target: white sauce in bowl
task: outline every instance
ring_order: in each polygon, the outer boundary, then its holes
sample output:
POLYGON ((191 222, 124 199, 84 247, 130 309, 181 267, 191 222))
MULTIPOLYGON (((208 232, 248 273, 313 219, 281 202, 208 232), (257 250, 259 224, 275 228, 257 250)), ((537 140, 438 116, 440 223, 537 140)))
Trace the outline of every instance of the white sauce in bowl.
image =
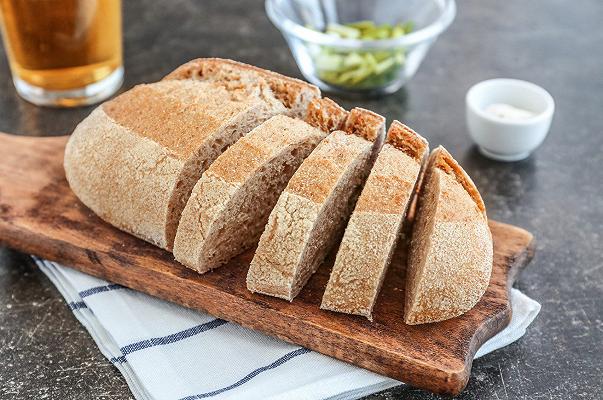
POLYGON ((528 110, 523 109, 515 107, 511 105, 503 103, 495 103, 491 104, 484 109, 485 112, 493 116, 506 120, 523 120, 531 118, 535 116, 536 114, 528 110))

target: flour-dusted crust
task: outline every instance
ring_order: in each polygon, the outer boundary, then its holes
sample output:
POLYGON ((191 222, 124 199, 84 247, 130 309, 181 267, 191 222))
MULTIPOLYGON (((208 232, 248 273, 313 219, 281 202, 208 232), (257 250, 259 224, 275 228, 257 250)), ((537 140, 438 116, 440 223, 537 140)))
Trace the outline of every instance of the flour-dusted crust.
POLYGON ((293 93, 287 94, 287 84, 277 85, 276 80, 269 72, 258 69, 229 68, 239 64, 226 60, 212 59, 211 70, 225 70, 229 73, 211 75, 213 79, 168 79, 152 84, 140 85, 100 106, 76 128, 66 148, 64 164, 68 181, 75 194, 96 213, 111 224, 165 249, 171 249, 179 219, 193 187, 205 169, 227 148, 242 136, 273 115, 292 113, 291 107, 303 107, 320 94, 310 85, 291 85, 293 93), (278 98, 271 86, 279 89, 278 98), (263 76, 272 77, 269 83, 263 76), (291 100, 285 106, 284 98, 291 100))
POLYGON ((324 259, 327 253, 338 238, 354 206, 357 194, 370 170, 370 160, 384 131, 384 118, 360 109, 352 109, 343 127, 344 131, 335 131, 325 138, 302 164, 283 191, 270 215, 268 223, 262 235, 247 276, 247 286, 249 290, 291 300, 295 297, 324 259), (350 118, 362 125, 356 126, 347 122, 350 118))
POLYGON ((176 259, 185 265, 202 273, 221 265, 250 247, 256 244, 267 222, 269 214, 287 183, 301 163, 327 134, 301 120, 280 115, 271 118, 253 130, 224 152, 205 172, 195 187, 182 215, 175 240, 174 253, 176 259))
POLYGON ((195 79, 206 80, 216 80, 224 84, 236 85, 241 81, 247 80, 248 75, 253 82, 261 80, 266 81, 275 97, 289 110, 289 115, 304 118, 308 104, 314 99, 320 97, 320 90, 315 86, 303 81, 250 65, 227 59, 213 58, 199 58, 184 64, 162 79, 167 80, 195 79))
POLYGON ((483 201, 476 187, 467 174, 445 149, 440 146, 431 153, 419 197, 416 220, 415 218, 408 263, 405 305, 405 322, 409 324, 417 324, 441 321, 461 315, 472 308, 480 299, 488 286, 493 263, 493 244, 483 201))
POLYGON ((388 130, 386 143, 380 151, 346 228, 322 301, 321 308, 334 311, 361 315, 371 319, 373 308, 399 237, 400 231, 419 175, 428 150, 427 141, 409 128, 395 120, 388 130))

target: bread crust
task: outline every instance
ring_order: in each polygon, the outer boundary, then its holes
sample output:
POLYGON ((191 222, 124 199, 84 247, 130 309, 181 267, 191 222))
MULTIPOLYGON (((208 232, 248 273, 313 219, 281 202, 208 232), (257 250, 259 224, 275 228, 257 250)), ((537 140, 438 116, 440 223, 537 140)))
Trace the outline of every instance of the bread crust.
POLYGON ((441 145, 431 153, 423 185, 420 192, 417 214, 409 251, 404 318, 407 324, 417 324, 441 321, 461 315, 472 308, 479 300, 488 287, 493 261, 493 244, 482 199, 477 189, 469 177, 447 151, 441 145))
POLYGON ((380 152, 359 198, 345 231, 322 301, 321 308, 333 311, 362 315, 371 320, 373 308, 399 237, 400 231, 428 150, 427 141, 409 128, 395 120, 388 130, 386 143, 380 152))
POLYGON ((384 118, 355 108, 347 118, 353 117, 359 126, 346 122, 347 132, 335 131, 324 139, 298 169, 279 198, 261 238, 247 276, 247 286, 249 290, 290 300, 294 298, 322 262, 328 251, 338 238, 354 206, 357 194, 370 169, 369 161, 376 144, 372 141, 379 142, 383 134, 384 118))
POLYGON ((263 79, 267 82, 274 94, 290 112, 290 115, 302 118, 305 114, 308 104, 315 98, 320 98, 320 90, 315 86, 301 80, 285 76, 278 73, 232 60, 216 58, 198 58, 184 64, 162 79, 167 80, 198 79, 211 79, 216 76, 223 77, 233 74, 238 74, 251 72, 255 76, 263 79))

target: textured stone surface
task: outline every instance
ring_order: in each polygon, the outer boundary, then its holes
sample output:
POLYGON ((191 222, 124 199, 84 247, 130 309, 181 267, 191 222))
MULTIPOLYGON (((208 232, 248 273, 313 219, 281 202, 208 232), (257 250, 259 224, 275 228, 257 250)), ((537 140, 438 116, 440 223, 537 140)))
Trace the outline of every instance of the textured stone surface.
MULTIPOLYGON (((603 5, 599 0, 583 0, 578 6, 562 0, 490 2, 461 0, 456 22, 433 47, 416 76, 405 89, 387 98, 345 100, 333 97, 347 107, 359 105, 407 123, 431 141, 432 145, 443 144, 466 168, 481 191, 492 218, 521 226, 533 232, 539 242, 535 260, 520 278, 517 287, 543 304, 542 313, 519 342, 476 361, 468 387, 460 399, 599 399, 603 374, 603 260, 603 211, 603 155, 603 32, 600 28, 603 5), (472 84, 491 77, 510 77, 530 80, 547 88, 556 100, 557 109, 549 138, 531 158, 514 164, 495 163, 480 156, 467 135, 464 119, 464 94, 472 84)), ((120 373, 104 358, 47 279, 24 256, 2 248, 0 260, 0 398, 97 398, 126 399, 132 397, 120 373)), ((199 56, 229 57, 295 76, 300 76, 283 39, 265 16, 262 1, 129 1, 124 1, 126 89, 140 82, 157 80, 181 63, 199 56)), ((18 98, 14 91, 4 55, 0 55, 0 130, 29 135, 47 135, 68 133, 92 109, 58 110, 37 108, 18 98)), ((373 396, 369 399, 436 399, 433 395, 403 386, 373 396)))

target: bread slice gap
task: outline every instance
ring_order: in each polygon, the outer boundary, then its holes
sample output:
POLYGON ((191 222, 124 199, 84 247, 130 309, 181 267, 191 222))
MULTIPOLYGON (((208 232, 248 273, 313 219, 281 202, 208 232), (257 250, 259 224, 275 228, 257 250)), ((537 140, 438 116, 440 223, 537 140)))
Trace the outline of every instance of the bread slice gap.
POLYGON ((275 116, 261 124, 226 150, 204 173, 194 188, 181 217, 176 236, 173 253, 177 260, 188 267, 203 273, 220 266, 239 254, 256 244, 268 220, 269 215, 281 193, 301 163, 328 133, 341 127, 348 113, 330 99, 315 99, 308 107, 307 122, 282 115, 275 116))
POLYGON ((67 180, 78 198, 104 220, 121 229, 168 250, 172 248, 179 219, 194 186, 203 172, 223 151, 256 126, 275 115, 289 113, 306 106, 311 99, 319 97, 318 89, 309 84, 286 85, 292 79, 272 73, 263 73, 252 67, 227 60, 209 59, 195 61, 197 66, 211 65, 214 69, 223 64, 228 65, 229 75, 212 75, 210 79, 187 79, 177 76, 156 83, 140 85, 101 105, 77 126, 66 147, 64 164, 67 180), (289 92, 276 94, 272 88, 289 92))
POLYGON ((272 211, 250 266, 247 277, 247 287, 251 291, 291 300, 297 295, 310 277, 315 272, 339 237, 349 217, 361 188, 370 170, 371 162, 383 139, 385 119, 365 109, 355 108, 350 113, 341 131, 335 131, 325 138, 302 164, 281 194, 276 205, 272 211))
POLYGON ((493 263, 493 245, 483 200, 471 179, 447 151, 441 145, 430 154, 422 186, 420 190, 410 246, 406 276, 405 306, 404 319, 407 324, 419 324, 441 321, 459 316, 471 309, 480 299, 488 287, 493 263))
POLYGON ((378 156, 347 225, 321 304, 322 309, 364 316, 372 321, 372 311, 397 244, 402 226, 428 151, 428 143, 423 137, 398 121, 394 121, 389 128, 385 143, 378 156))

